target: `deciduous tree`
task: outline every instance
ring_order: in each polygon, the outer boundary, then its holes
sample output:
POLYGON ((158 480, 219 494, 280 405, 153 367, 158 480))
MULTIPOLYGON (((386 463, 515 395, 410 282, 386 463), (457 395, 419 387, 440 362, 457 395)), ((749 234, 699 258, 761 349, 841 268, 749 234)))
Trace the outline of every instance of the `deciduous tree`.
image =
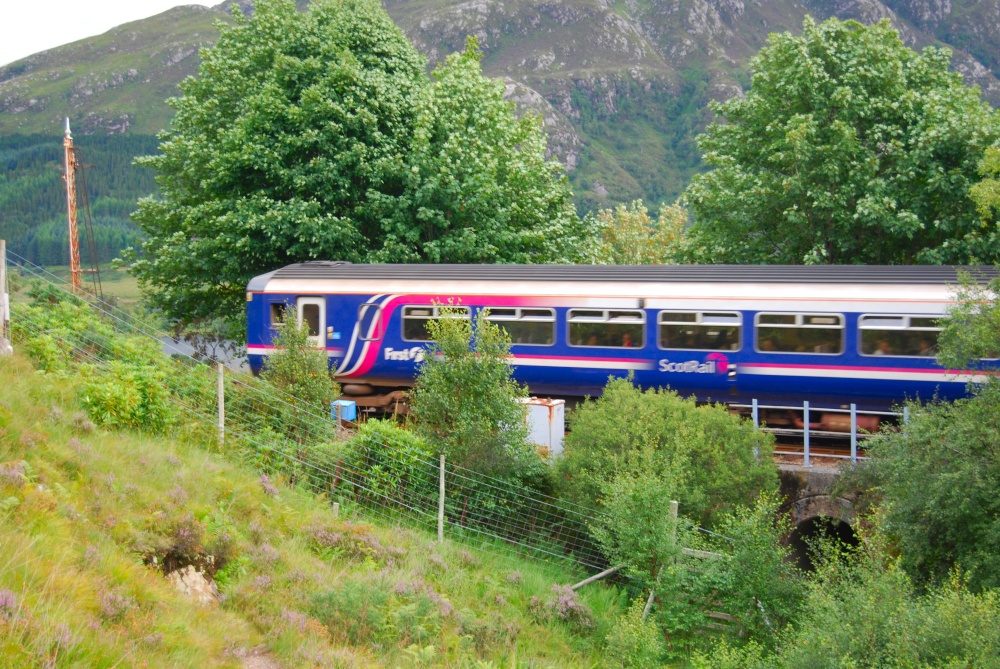
POLYGON ((507 359, 511 342, 505 331, 487 320, 485 310, 479 310, 474 322, 465 316, 465 312, 443 307, 441 317, 428 323, 428 332, 434 341, 421 365, 410 399, 410 407, 416 418, 416 431, 444 453, 451 463, 492 475, 531 475, 540 461, 528 447, 525 407, 517 401, 526 396, 526 389, 513 380, 511 366, 507 359))
POLYGON ((688 219, 686 210, 678 203, 671 205, 662 205, 656 219, 650 216, 648 210, 640 199, 628 205, 622 204, 613 209, 598 210, 595 222, 598 235, 593 261, 597 263, 637 265, 642 264, 667 264, 677 262, 685 239, 684 229, 688 219))
POLYGON ((482 56, 476 39, 470 36, 465 51, 448 56, 433 72, 433 82, 418 95, 414 135, 407 156, 403 194, 379 197, 384 206, 382 246, 372 257, 385 262, 453 262, 470 263, 566 261, 576 258, 583 231, 573 205, 572 196, 562 165, 545 157, 546 137, 539 116, 530 113, 516 118, 512 103, 503 99, 504 83, 483 76, 480 63, 482 56))
POLYGON ((256 0, 251 17, 236 16, 232 25, 221 25, 217 45, 204 50, 198 75, 181 83, 182 96, 171 101, 178 112, 161 137, 160 154, 139 160, 156 170, 161 196, 143 199, 133 217, 145 235, 140 247, 124 254, 150 301, 169 317, 186 320, 222 315, 238 320, 242 313, 244 288, 249 278, 292 262, 318 259, 401 262, 524 262, 561 260, 570 256, 576 221, 567 184, 558 165, 544 159, 545 136, 536 117, 514 118, 513 107, 502 100, 502 85, 482 77, 475 45, 441 65, 432 85, 422 58, 375 0, 314 0, 307 12, 298 12, 292 0, 256 0))
POLYGON ((887 20, 868 27, 856 22, 831 19, 818 25, 807 17, 802 35, 775 34, 752 62, 752 85, 746 94, 712 106, 720 117, 698 140, 705 162, 714 169, 695 178, 684 196, 695 218, 689 257, 706 262, 765 263, 947 263, 992 262, 1000 257, 1000 238, 982 225, 967 194, 985 149, 1000 137, 1000 116, 949 68, 950 51, 929 46, 919 54, 906 47, 887 20))
MULTIPOLYGON (((1000 587, 1000 380, 987 374, 985 383, 972 387, 972 396, 952 403, 934 402, 923 406, 911 403, 909 424, 898 431, 884 432, 870 442, 868 463, 854 475, 857 481, 872 488, 883 511, 884 525, 889 535, 898 545, 903 566, 920 586, 944 583, 956 568, 967 573, 972 590, 1000 587)), ((996 361, 979 359, 1000 356, 1000 279, 984 286, 966 280, 939 341, 941 352, 938 360, 947 367, 983 369, 996 372, 996 361)))

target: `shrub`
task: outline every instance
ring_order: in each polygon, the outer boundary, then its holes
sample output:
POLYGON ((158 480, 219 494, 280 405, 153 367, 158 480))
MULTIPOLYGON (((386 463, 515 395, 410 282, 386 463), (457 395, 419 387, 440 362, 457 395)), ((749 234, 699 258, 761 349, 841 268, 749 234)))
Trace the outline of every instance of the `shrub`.
POLYGON ((559 462, 557 482, 566 497, 585 506, 600 507, 603 493, 601 486, 618 475, 643 470, 669 472, 676 480, 676 495, 684 513, 706 524, 720 511, 737 504, 749 505, 760 492, 777 490, 777 468, 770 456, 773 449, 773 437, 731 414, 721 405, 698 406, 694 399, 683 399, 671 390, 639 390, 630 379, 611 379, 600 398, 583 403, 571 414, 565 454, 559 462))
POLYGON ((156 433, 162 432, 175 418, 166 386, 166 375, 156 367, 111 361, 103 372, 98 373, 92 381, 85 386, 82 402, 93 421, 99 425, 128 429, 141 429, 156 433))
POLYGON ((618 619, 607 637, 603 657, 608 666, 639 669, 654 669, 661 666, 660 660, 665 651, 661 631, 652 620, 643 621, 644 600, 636 599, 625 615, 618 619))
POLYGON ((346 640, 355 645, 371 642, 377 639, 387 622, 386 607, 390 597, 387 586, 382 580, 374 579, 362 581, 349 579, 342 582, 338 588, 313 596, 310 606, 310 614, 326 626, 334 638, 346 640))
POLYGON ((409 502, 405 497, 437 496, 438 474, 437 458, 431 446, 421 437, 401 427, 392 420, 370 420, 362 425, 345 447, 345 458, 352 473, 364 474, 366 491, 358 491, 363 495, 373 495, 380 499, 394 501, 403 504, 409 502))
POLYGON ((956 571, 943 585, 931 588, 924 594, 917 594, 912 582, 895 557, 891 556, 885 538, 878 534, 864 535, 858 548, 850 549, 828 543, 820 545, 815 560, 817 567, 798 618, 781 633, 779 643, 772 649, 753 642, 742 648, 732 645, 732 640, 719 645, 710 655, 697 658, 693 664, 697 669, 734 668, 840 669, 844 667, 975 667, 979 669, 997 669, 1000 665, 1000 597, 995 590, 977 594, 970 591, 964 578, 956 571))
POLYGON ((261 375, 268 383, 286 393, 289 397, 276 401, 273 394, 265 400, 268 412, 276 421, 271 424, 297 443, 308 443, 329 438, 332 433, 332 423, 329 417, 329 405, 340 393, 339 386, 332 380, 326 350, 317 350, 309 339, 308 331, 298 325, 295 309, 289 309, 283 322, 277 325, 274 340, 275 350, 269 355, 264 369, 261 375))
POLYGON ((442 308, 442 317, 428 323, 428 331, 434 341, 420 367, 410 399, 410 407, 416 419, 416 431, 447 456, 449 462, 483 473, 501 475, 519 472, 527 458, 537 458, 527 444, 527 431, 524 408, 516 401, 526 396, 526 390, 513 380, 509 361, 510 338, 503 329, 487 320, 488 310, 481 309, 473 322, 455 309, 442 308))
POLYGON ((538 596, 532 596, 528 604, 529 613, 539 620, 549 620, 554 619, 566 623, 578 631, 590 631, 594 626, 594 617, 590 610, 579 598, 577 594, 570 586, 555 584, 551 588, 552 596, 543 601, 538 596))
POLYGON ((441 618, 438 605, 426 594, 421 592, 414 595, 409 602, 397 605, 389 615, 389 620, 393 626, 397 643, 408 646, 415 643, 422 644, 426 643, 437 636, 441 629, 441 618))

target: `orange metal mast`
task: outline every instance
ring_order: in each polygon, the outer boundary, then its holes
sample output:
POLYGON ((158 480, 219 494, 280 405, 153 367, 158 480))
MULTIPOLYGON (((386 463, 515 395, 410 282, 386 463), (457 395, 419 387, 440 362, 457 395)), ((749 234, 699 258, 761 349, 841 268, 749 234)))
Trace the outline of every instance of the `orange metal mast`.
POLYGON ((80 257, 77 215, 76 178, 75 179, 76 160, 73 148, 73 141, 70 130, 69 118, 66 118, 66 127, 64 140, 65 158, 65 174, 68 217, 71 287, 74 293, 81 293, 81 277, 82 273, 80 257))

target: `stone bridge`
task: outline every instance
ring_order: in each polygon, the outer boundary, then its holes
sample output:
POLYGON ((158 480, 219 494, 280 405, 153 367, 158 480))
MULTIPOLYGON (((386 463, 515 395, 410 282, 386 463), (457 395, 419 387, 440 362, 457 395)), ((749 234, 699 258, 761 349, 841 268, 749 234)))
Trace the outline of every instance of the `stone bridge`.
POLYGON ((853 528, 855 517, 855 505, 858 495, 855 491, 849 491, 834 495, 834 488, 841 474, 841 468, 828 466, 816 466, 806 467, 799 465, 779 464, 780 493, 785 501, 782 510, 788 513, 794 527, 787 541, 792 548, 801 567, 812 568, 808 556, 808 540, 822 532, 853 545, 858 542, 853 528))

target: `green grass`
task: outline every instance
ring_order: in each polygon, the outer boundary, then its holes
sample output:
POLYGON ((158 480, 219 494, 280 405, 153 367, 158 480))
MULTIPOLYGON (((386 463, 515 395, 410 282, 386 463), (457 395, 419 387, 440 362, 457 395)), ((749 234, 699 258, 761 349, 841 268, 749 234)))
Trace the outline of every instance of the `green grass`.
POLYGON ((326 501, 276 480, 277 495, 269 495, 257 474, 214 446, 213 430, 200 424, 178 424, 168 439, 96 429, 84 418, 79 400, 83 379, 36 372, 24 357, 0 357, 0 562, 0 667, 77 666, 219 667, 240 666, 240 655, 264 643, 280 666, 600 667, 602 640, 624 605, 624 595, 613 586, 590 585, 579 594, 593 614, 594 626, 586 630, 538 614, 537 602, 552 598, 552 585, 571 583, 579 575, 452 541, 437 545, 432 535, 414 529, 375 526, 348 514, 336 519, 326 501), (200 607, 175 591, 151 558, 182 554, 213 555, 224 600, 216 607, 200 607), (371 624, 351 638, 337 622, 380 601, 371 624), (346 539, 323 543, 333 534, 346 539))

